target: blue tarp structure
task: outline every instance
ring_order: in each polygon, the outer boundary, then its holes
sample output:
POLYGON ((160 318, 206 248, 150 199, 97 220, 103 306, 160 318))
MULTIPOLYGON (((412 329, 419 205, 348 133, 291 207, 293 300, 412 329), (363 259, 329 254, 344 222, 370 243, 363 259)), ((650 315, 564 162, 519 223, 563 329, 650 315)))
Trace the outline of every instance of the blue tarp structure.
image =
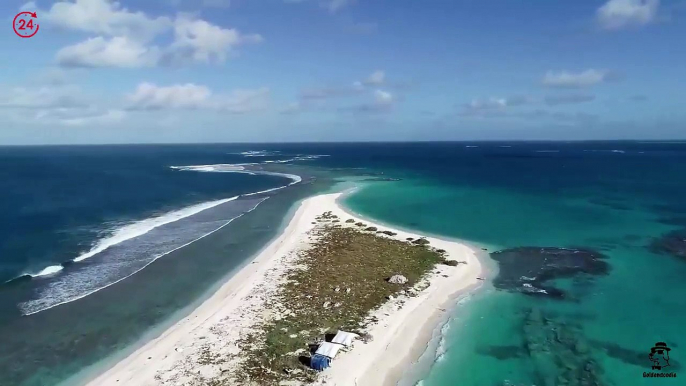
POLYGON ((330 366, 331 358, 328 357, 320 354, 315 354, 315 355, 311 357, 311 364, 310 362, 311 367, 317 371, 322 371, 330 366))
POLYGON ((334 358, 341 347, 341 345, 327 342, 322 342, 311 359, 311 367, 317 371, 321 371, 325 369, 330 366, 330 361, 334 358))

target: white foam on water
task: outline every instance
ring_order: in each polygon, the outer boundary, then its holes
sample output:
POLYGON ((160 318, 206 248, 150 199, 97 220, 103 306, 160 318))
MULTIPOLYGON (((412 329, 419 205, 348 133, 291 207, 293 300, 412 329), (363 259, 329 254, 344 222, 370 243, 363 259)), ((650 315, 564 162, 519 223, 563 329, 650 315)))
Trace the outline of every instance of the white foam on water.
POLYGON ((529 283, 524 283, 522 287, 529 288, 531 292, 532 291, 537 293, 541 293, 548 294, 546 290, 541 289, 534 287, 530 284, 529 283))
MULTIPOLYGON (((435 362, 439 362, 443 360, 448 350, 447 335, 453 323, 456 323, 456 319, 451 318, 441 327, 440 334, 440 340, 435 352, 435 362)), ((465 304, 472 298, 472 294, 468 293, 457 301, 455 307, 463 306, 465 304)))
POLYGON ((444 356, 447 351, 447 342, 446 337, 448 332, 450 328, 451 320, 449 320, 442 326, 440 332, 441 336, 435 355, 435 362, 439 362, 443 360, 444 356))
MULTIPOLYGON (((194 205, 178 210, 169 212, 160 216, 145 219, 125 225, 117 229, 108 237, 98 240, 94 246, 87 252, 80 255, 72 260, 74 262, 80 262, 89 258, 109 248, 122 242, 145 234, 158 227, 193 215, 205 210, 236 199, 240 196, 236 196, 230 198, 206 202, 194 205)), ((29 273, 25 274, 34 278, 54 275, 65 268, 61 265, 53 265, 45 268, 37 273, 29 273)))
POLYGON ((582 150, 585 152, 607 152, 623 154, 627 152, 623 150, 614 149, 612 150, 602 150, 594 149, 592 150, 582 150))
POLYGON ((35 278, 36 277, 49 276, 53 275, 57 273, 63 269, 63 266, 59 265, 55 265, 53 266, 49 266, 40 271, 40 272, 32 274, 30 273, 26 274, 28 275, 35 278))
POLYGON ((99 253, 112 246, 135 237, 140 236, 158 227, 193 215, 205 210, 230 201, 236 200, 239 196, 235 196, 230 198, 206 202, 190 206, 179 210, 173 211, 157 217, 150 218, 136 222, 124 226, 115 231, 112 235, 99 241, 90 251, 79 256, 72 260, 75 262, 79 262, 89 258, 99 253))
POLYGON ((170 168, 177 170, 184 171, 209 172, 232 173, 240 173, 254 175, 269 175, 289 178, 293 181, 287 185, 258 192, 245 194, 242 196, 249 196, 273 191, 287 187, 302 181, 301 177, 293 174, 273 172, 258 170, 245 170, 244 164, 214 164, 210 165, 200 165, 178 166, 171 166, 170 168))
POLYGON ((464 147, 469 148, 478 148, 478 146, 474 145, 467 145, 464 147))
POLYGON ((275 163, 281 164, 284 163, 287 163, 295 161, 307 161, 329 156, 330 155, 300 155, 302 156, 297 156, 293 158, 278 160, 270 160, 261 162, 264 164, 275 163))
MULTIPOLYGON (((251 196, 279 190, 298 183, 302 181, 302 177, 292 174, 253 170, 245 170, 244 165, 252 164, 211 164, 206 165, 170 166, 171 169, 182 171, 209 172, 224 172, 241 173, 253 175, 270 175, 288 178, 292 181, 286 185, 224 199, 206 202, 194 205, 178 210, 169 212, 162 215, 131 223, 118 228, 109 236, 99 240, 90 250, 73 259, 74 262, 81 262, 116 245, 128 240, 141 236, 160 226, 174 222, 236 199, 242 196, 251 196)), ((205 234, 183 245, 156 256, 139 269, 130 274, 95 289, 87 291, 77 296, 68 296, 66 300, 45 306, 41 300, 32 300, 18 304, 20 309, 24 315, 29 315, 83 298, 119 282, 131 276, 145 268, 161 257, 203 238, 213 233, 227 225, 234 220, 253 210, 268 197, 266 197, 249 210, 225 223, 211 232, 205 234)), ((55 275, 64 269, 63 265, 48 266, 36 274, 27 274, 33 277, 43 277, 55 275)))
POLYGON ((260 150, 257 150, 253 151, 247 151, 236 153, 229 153, 232 154, 237 154, 242 155, 248 157, 261 157, 277 155, 277 154, 281 152, 277 151, 260 150))
POLYGON ((283 154, 279 151, 257 150, 252 150, 235 153, 228 153, 233 154, 241 155, 245 157, 266 157, 283 156, 287 156, 294 157, 289 159, 279 160, 274 160, 264 161, 261 163, 285 163, 294 161, 309 160, 315 159, 328 156, 329 155, 315 155, 293 154, 283 154))
MULTIPOLYGON (((84 298, 92 294, 102 290, 120 282, 132 276, 141 271, 162 257, 189 245, 218 231, 228 225, 235 220, 259 207, 257 206, 269 198, 267 196, 248 210, 235 217, 230 219, 217 228, 173 249, 155 256, 143 266, 131 273, 107 284, 80 294, 75 296, 71 296, 63 300, 44 306, 42 299, 24 302, 19 304, 18 307, 23 315, 27 316, 84 298)), ((231 201, 236 198, 217 200, 225 202, 231 201)), ((202 204, 192 206, 196 207, 202 204)))
POLYGON ((200 165, 178 166, 170 166, 171 169, 185 171, 208 172, 234 172, 241 171, 245 170, 244 165, 251 165, 249 164, 210 164, 208 165, 200 165))

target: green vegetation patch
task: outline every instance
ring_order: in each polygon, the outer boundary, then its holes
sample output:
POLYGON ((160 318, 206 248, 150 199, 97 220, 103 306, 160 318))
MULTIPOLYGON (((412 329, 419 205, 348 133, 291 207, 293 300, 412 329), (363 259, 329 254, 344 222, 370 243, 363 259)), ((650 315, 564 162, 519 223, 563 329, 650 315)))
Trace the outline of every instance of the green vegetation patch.
POLYGON ((271 301, 285 306, 287 311, 282 313, 281 318, 269 323, 241 342, 241 357, 245 359, 235 376, 241 384, 274 385, 286 380, 308 382, 315 380, 317 374, 307 366, 311 352, 324 337, 324 333, 335 333, 338 329, 360 333, 364 330, 367 316, 387 301, 389 296, 413 286, 438 263, 444 260, 443 255, 430 247, 381 237, 353 228, 345 228, 329 225, 324 225, 312 232, 318 239, 309 249, 300 253, 297 259, 298 268, 287 272, 287 283, 279 289, 271 301), (392 275, 404 275, 407 279, 406 284, 392 284, 387 281, 392 275))

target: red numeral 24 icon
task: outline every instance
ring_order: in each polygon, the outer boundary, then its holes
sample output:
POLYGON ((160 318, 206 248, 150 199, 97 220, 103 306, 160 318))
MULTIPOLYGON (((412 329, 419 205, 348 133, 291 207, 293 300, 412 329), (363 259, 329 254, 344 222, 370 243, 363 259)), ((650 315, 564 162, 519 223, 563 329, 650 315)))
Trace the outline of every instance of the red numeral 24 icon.
POLYGON ((33 18, 37 18, 36 12, 23 11, 17 14, 13 20, 13 28, 15 33, 19 36, 23 38, 29 38, 33 36, 38 32, 39 28, 39 24, 34 22, 33 18))

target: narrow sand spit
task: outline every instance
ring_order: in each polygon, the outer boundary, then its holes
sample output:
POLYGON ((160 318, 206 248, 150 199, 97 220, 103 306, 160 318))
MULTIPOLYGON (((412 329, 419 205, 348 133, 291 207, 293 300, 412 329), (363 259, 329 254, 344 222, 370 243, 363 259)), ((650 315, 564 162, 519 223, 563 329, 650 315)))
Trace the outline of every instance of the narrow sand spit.
MULTIPOLYGON (((283 276, 293 264, 297 253, 310 245, 310 232, 315 226, 315 218, 328 210, 342 219, 352 218, 378 228, 396 232, 395 239, 418 238, 419 235, 395 229, 357 218, 340 207, 336 201, 342 194, 327 194, 309 198, 303 201, 285 230, 247 265, 223 284, 221 288, 189 315, 172 326, 160 335, 88 383, 89 386, 125 385, 129 386, 188 385, 201 384, 232 370, 237 365, 238 340, 245 337, 265 315, 264 303, 283 282, 283 276)), ((371 342, 356 341, 351 351, 339 354, 328 369, 321 373, 318 384, 345 386, 356 385, 394 385, 400 378, 404 370, 421 355, 431 337, 432 331, 458 294, 477 285, 481 267, 474 250, 458 242, 427 237, 433 247, 446 250, 448 259, 468 262, 457 266, 438 265, 418 287, 427 287, 414 297, 399 296, 372 313, 379 321, 368 329, 373 338, 371 342)))

